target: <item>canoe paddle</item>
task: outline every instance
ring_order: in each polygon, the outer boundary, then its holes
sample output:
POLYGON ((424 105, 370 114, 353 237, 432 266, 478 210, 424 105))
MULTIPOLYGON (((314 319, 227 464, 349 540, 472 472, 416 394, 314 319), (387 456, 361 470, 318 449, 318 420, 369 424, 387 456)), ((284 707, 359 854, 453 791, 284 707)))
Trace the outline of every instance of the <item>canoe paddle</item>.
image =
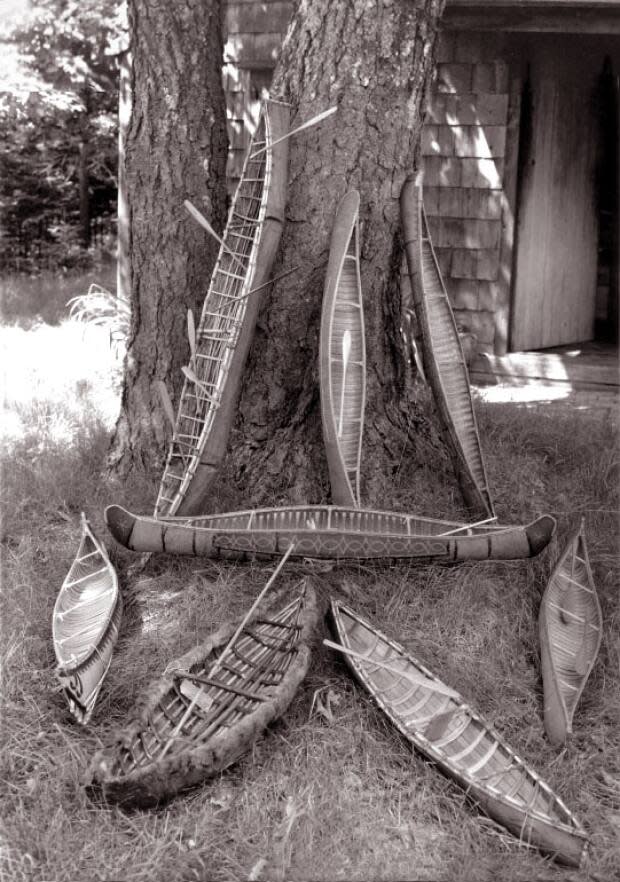
POLYGON ((216 240, 228 255, 237 262, 245 275, 247 269, 235 254, 226 244, 223 240, 216 232, 201 212, 188 200, 184 200, 184 205, 187 210, 201 226, 207 230, 216 240))
POLYGON ((296 134, 301 131, 314 125, 331 115, 337 111, 337 106, 333 106, 325 111, 320 113, 314 117, 274 141, 270 144, 260 148, 249 156, 250 160, 255 158, 268 149, 272 148, 277 144, 296 134))
POLYGON ((351 349, 351 333, 349 329, 346 329, 342 338, 342 360, 343 368, 339 418, 338 437, 340 438, 342 434, 345 390, 346 373, 351 349))

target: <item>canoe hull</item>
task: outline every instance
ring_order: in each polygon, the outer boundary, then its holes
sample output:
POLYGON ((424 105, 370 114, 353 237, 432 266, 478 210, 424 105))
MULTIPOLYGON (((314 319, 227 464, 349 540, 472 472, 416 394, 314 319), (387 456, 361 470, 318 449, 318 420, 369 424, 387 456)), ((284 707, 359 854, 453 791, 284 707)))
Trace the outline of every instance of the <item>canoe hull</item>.
POLYGON ((415 312, 423 343, 422 354, 425 375, 433 392, 443 433, 466 504, 478 517, 494 517, 495 513, 489 489, 472 400, 467 366, 453 313, 430 239, 423 207, 421 188, 413 179, 408 179, 403 186, 400 198, 401 216, 405 240, 405 251, 411 284, 415 312))
POLYGON ((455 780, 475 803, 523 842, 537 848, 567 866, 581 866, 585 860, 589 839, 582 826, 546 783, 521 760, 494 730, 455 691, 447 695, 441 691, 446 685, 399 644, 387 637, 343 604, 332 600, 329 622, 336 638, 345 648, 358 652, 358 657, 344 656, 347 666, 404 737, 447 776, 455 780))
POLYGON ((562 746, 572 731, 573 716, 599 652, 602 635, 602 615, 590 566, 585 539, 583 522, 565 547, 552 573, 542 598, 539 617, 539 630, 541 645, 541 660, 544 700, 544 725, 549 740, 555 746, 562 746))
POLYGON ((103 682, 110 665, 119 630, 123 607, 116 573, 103 546, 82 513, 81 526, 82 533, 78 551, 56 600, 52 618, 52 633, 57 665, 55 672, 71 711, 78 722, 85 724, 89 721, 103 682))
POLYGON ((360 469, 365 400, 365 383, 366 364, 363 309, 359 263, 359 229, 358 225, 359 195, 358 191, 349 191, 338 206, 331 239, 323 299, 319 353, 322 425, 330 480, 332 501, 337 505, 360 507, 360 469))
MULTIPOLYGON (((201 523, 213 526, 194 526, 190 519, 162 520, 134 515, 118 506, 109 506, 106 510, 106 523, 114 538, 128 549, 139 552, 160 552, 200 556, 241 558, 281 555, 294 543, 292 556, 336 560, 431 560, 441 563, 454 563, 467 560, 475 561, 520 559, 535 556, 548 544, 555 530, 555 520, 546 515, 529 525, 490 529, 476 534, 447 536, 433 535, 430 530, 440 531, 443 525, 430 519, 415 519, 421 532, 416 534, 414 525, 409 535, 376 532, 364 527, 364 514, 371 516, 378 513, 358 511, 360 527, 356 530, 323 528, 313 523, 313 507, 300 510, 308 513, 305 523, 296 516, 296 527, 288 527, 282 519, 278 525, 262 529, 229 527, 226 522, 227 515, 198 518, 201 523)), ((337 507, 316 507, 321 511, 340 512, 337 507)), ((300 514, 294 509, 282 509, 286 513, 300 514)))
MULTIPOLYGON (((183 674, 208 665, 228 642, 236 629, 234 624, 225 625, 212 635, 202 644, 168 665, 163 676, 149 687, 141 706, 132 723, 118 734, 113 744, 96 753, 90 766, 87 786, 91 795, 117 804, 126 809, 156 807, 177 794, 193 787, 227 768, 247 752, 269 724, 285 712, 307 672, 318 613, 313 590, 306 584, 296 620, 295 639, 290 662, 280 682, 275 686, 263 686, 263 697, 254 710, 224 726, 203 741, 198 740, 180 752, 171 752, 159 759, 148 761, 144 750, 156 752, 165 744, 177 722, 171 715, 170 697, 183 674)), ((209 711, 199 717, 197 725, 206 725, 209 711)))

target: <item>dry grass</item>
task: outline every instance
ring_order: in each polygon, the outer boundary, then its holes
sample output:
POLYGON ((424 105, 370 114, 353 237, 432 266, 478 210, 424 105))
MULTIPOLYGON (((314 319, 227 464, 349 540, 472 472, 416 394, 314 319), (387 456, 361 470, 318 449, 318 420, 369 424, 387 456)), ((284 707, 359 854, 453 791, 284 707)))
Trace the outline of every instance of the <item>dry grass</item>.
MULTIPOLYGON (((35 404, 18 394, 8 401, 9 412, 19 411, 19 427, 4 440, 2 559, 2 657, 0 877, 21 882, 218 880, 245 879, 490 880, 615 879, 620 865, 620 665, 617 542, 618 449, 612 424, 585 413, 554 416, 494 405, 480 408, 481 430, 501 520, 518 521, 546 510, 558 516, 558 543, 534 561, 441 567, 350 568, 313 575, 324 606, 332 594, 344 597, 471 700, 564 798, 593 834, 592 870, 571 874, 532 852, 468 805, 461 790, 411 751, 350 679, 341 661, 318 644, 309 675, 287 713, 242 761, 223 774, 156 811, 127 813, 91 803, 81 784, 91 756, 126 720, 146 684, 174 657, 191 647, 223 620, 242 614, 263 584, 271 565, 241 566, 154 556, 140 572, 133 556, 109 542, 102 522, 103 506, 114 499, 146 512, 155 500, 156 483, 138 474, 132 484, 116 487, 102 475, 109 426, 97 403, 101 378, 99 362, 88 364, 85 353, 71 376, 54 384, 44 369, 34 376, 35 404), (554 553, 581 513, 586 514, 589 549, 606 622, 602 651, 575 718, 575 736, 563 752, 552 750, 543 734, 537 608, 554 553), (85 508, 119 571, 126 609, 114 659, 91 723, 84 730, 74 723, 56 686, 50 628, 54 599, 78 545, 78 514, 85 508)), ((408 500, 405 485, 398 506, 425 507, 427 500, 408 500)), ((299 566, 288 564, 281 583, 294 578, 299 566)))

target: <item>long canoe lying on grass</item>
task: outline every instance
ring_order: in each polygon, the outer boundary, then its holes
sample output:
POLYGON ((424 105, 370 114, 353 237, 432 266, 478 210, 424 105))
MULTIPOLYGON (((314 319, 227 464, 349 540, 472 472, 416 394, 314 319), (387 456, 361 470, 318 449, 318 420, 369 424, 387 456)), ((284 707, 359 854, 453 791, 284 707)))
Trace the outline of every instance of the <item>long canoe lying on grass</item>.
POLYGON ((90 767, 89 786, 90 791, 125 807, 145 807, 154 806, 220 772, 244 754, 270 723, 285 711, 306 674, 318 613, 313 589, 305 581, 298 592, 276 613, 259 614, 243 626, 238 636, 234 624, 223 626, 202 644, 168 665, 162 677, 149 687, 139 712, 131 723, 117 735, 115 742, 97 753, 90 767))
POLYGON ((571 733, 574 712, 598 655, 602 634, 602 615, 589 562, 582 522, 562 553, 548 583, 542 599, 539 618, 544 699, 544 721, 547 734, 552 744, 559 746, 565 742, 567 735, 571 733))
POLYGON ((416 316, 423 342, 422 351, 424 371, 433 392, 443 430, 465 501, 474 513, 489 517, 495 514, 487 479, 470 388, 468 371, 455 320, 432 244, 423 205, 421 187, 409 178, 402 188, 400 200, 406 255, 416 316))
POLYGON ((555 520, 547 514, 527 525, 501 526, 486 524, 469 527, 465 524, 397 513, 318 505, 271 508, 196 517, 158 519, 147 516, 137 516, 117 505, 111 505, 105 511, 106 523, 114 538, 128 549, 139 552, 160 552, 232 558, 281 555, 294 543, 293 557, 347 560, 421 559, 447 563, 469 560, 503 560, 533 557, 545 548, 555 531, 555 520))
POLYGON ((98 695, 111 662, 112 652, 117 639, 122 611, 122 602, 116 573, 103 546, 96 537, 83 513, 81 519, 81 538, 77 554, 64 581, 54 606, 52 625, 54 650, 58 664, 56 673, 73 714, 81 724, 89 722, 98 695))
POLYGON ((469 797, 491 817, 503 825, 522 842, 537 848, 570 866, 581 866, 585 859, 588 845, 588 834, 572 813, 551 789, 457 693, 447 687, 430 671, 403 648, 347 607, 332 600, 331 615, 336 639, 348 653, 343 653, 346 662, 355 676, 390 720, 411 744, 466 790, 469 797))
POLYGON ((333 504, 360 507, 360 466, 365 404, 366 364, 363 309, 359 263, 359 193, 354 190, 345 195, 338 207, 332 234, 323 298, 319 356, 322 422, 333 504))
POLYGON ((284 217, 288 156, 288 139, 280 140, 288 131, 290 110, 288 105, 266 100, 262 106, 257 128, 251 141, 240 180, 230 210, 219 253, 197 328, 190 328, 191 362, 185 373, 180 402, 155 509, 156 516, 200 512, 207 491, 224 456, 236 405, 241 377, 255 327, 261 296, 259 290, 267 282, 279 243, 284 217))

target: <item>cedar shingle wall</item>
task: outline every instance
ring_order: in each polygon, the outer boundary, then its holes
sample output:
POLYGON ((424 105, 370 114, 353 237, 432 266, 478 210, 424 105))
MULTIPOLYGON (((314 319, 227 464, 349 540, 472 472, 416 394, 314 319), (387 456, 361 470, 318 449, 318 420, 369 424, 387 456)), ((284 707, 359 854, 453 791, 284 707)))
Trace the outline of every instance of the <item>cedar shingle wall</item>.
POLYGON ((494 314, 496 305, 495 288, 499 273, 502 230, 503 182, 509 95, 509 68, 501 56, 501 41, 493 34, 443 32, 437 49, 437 75, 422 141, 422 152, 424 159, 424 197, 431 235, 458 324, 464 330, 476 334, 478 351, 493 351, 495 329, 494 314))

